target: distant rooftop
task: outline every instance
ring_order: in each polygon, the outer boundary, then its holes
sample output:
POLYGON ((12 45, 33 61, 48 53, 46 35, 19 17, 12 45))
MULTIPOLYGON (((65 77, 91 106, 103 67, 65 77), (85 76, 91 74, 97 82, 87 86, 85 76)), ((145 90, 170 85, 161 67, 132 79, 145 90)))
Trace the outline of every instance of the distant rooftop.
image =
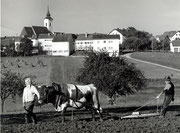
POLYGON ((95 40, 108 39, 119 39, 120 38, 119 35, 113 35, 99 34, 82 34, 78 35, 78 36, 76 40, 95 40))

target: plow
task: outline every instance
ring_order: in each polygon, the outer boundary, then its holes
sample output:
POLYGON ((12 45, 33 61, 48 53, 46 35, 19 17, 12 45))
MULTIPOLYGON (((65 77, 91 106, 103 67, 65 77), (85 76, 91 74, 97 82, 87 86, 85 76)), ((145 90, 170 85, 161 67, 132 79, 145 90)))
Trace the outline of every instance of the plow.
POLYGON ((140 118, 151 117, 155 116, 159 116, 160 115, 159 106, 159 97, 158 99, 156 98, 155 98, 150 101, 141 106, 132 112, 130 115, 122 116, 121 119, 127 119, 140 118), (154 102, 156 101, 156 107, 157 105, 156 112, 152 113, 141 113, 139 110, 144 107, 154 102))

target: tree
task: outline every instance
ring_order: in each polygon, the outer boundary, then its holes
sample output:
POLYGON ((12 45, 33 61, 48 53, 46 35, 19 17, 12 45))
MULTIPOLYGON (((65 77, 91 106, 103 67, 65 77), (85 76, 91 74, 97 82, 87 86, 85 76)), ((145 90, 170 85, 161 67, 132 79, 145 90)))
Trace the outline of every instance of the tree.
POLYGON ((32 42, 31 40, 26 37, 23 37, 21 40, 20 48, 20 52, 25 56, 28 56, 32 54, 33 47, 32 42))
POLYGON ((22 75, 14 73, 9 70, 8 71, 2 72, 1 75, 1 90, 0 94, 1 100, 2 110, 1 108, 2 113, 4 111, 4 107, 5 101, 9 96, 13 96, 12 97, 14 100, 16 95, 18 95, 16 94, 21 95, 23 91, 24 83, 22 76, 22 75))
POLYGON ((77 76, 76 80, 81 83, 85 84, 89 84, 92 83, 96 85, 98 89, 104 93, 110 98, 111 98, 117 94, 120 95, 124 95, 133 94, 137 91, 141 89, 142 89, 145 84, 145 78, 142 72, 136 68, 133 64, 128 63, 124 58, 114 57, 109 57, 109 54, 104 52, 100 52, 102 53, 91 53, 84 63, 84 68, 80 69, 79 75, 77 76))
POLYGON ((163 50, 165 51, 169 51, 170 49, 170 40, 168 36, 166 36, 163 41, 162 44, 163 42, 163 50))
POLYGON ((136 43, 135 45, 137 38, 135 37, 130 37, 126 39, 123 43, 123 47, 126 49, 132 50, 135 51, 136 47, 136 43))
POLYGON ((9 40, 9 44, 6 48, 5 50, 4 48, 4 53, 8 56, 15 56, 16 54, 15 49, 15 45, 14 40, 9 40))
POLYGON ((40 41, 39 43, 38 41, 38 48, 37 46, 38 52, 39 56, 40 55, 44 54, 43 48, 40 41))
POLYGON ((124 41, 124 46, 127 50, 128 49, 135 51, 142 50, 140 51, 145 50, 152 48, 150 47, 151 45, 151 41, 150 39, 152 35, 151 36, 148 32, 136 30, 134 27, 129 27, 126 29, 119 29, 120 31, 123 35, 124 36, 126 37, 126 41, 124 41))

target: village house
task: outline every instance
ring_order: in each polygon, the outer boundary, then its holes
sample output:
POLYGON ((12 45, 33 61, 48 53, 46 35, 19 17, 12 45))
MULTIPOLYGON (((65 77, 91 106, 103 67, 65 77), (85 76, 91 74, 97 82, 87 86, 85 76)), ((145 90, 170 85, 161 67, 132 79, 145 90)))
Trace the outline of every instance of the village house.
POLYGON ((108 34, 111 35, 119 35, 119 44, 122 44, 124 42, 125 38, 122 34, 119 28, 115 29, 114 29, 108 34))
POLYGON ((110 56, 115 55, 115 56, 119 56, 119 35, 114 35, 98 34, 80 34, 75 41, 75 51, 89 51, 91 50, 96 52, 100 51, 104 51, 108 52, 110 56))
POLYGON ((169 37, 170 40, 172 41, 176 40, 180 40, 180 31, 178 31, 176 32, 169 37))
POLYGON ((51 47, 48 51, 48 55, 57 56, 70 56, 70 53, 71 55, 74 51, 74 41, 73 34, 64 34, 60 35, 54 36, 54 38, 53 38, 51 47))
POLYGON ((173 40, 175 41, 171 41, 170 46, 170 51, 175 53, 178 52, 180 53, 180 40, 173 40))
POLYGON ((163 41, 163 40, 168 38, 170 42, 170 52, 180 52, 180 40, 179 42, 180 38, 180 31, 169 31, 165 32, 161 35, 156 36, 156 39, 158 42, 163 41))

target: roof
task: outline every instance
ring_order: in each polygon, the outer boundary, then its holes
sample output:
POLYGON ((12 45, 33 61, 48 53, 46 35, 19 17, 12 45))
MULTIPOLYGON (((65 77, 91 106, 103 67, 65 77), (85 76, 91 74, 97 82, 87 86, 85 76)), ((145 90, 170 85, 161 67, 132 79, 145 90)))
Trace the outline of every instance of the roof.
POLYGON ((55 42, 68 42, 72 40, 73 40, 73 38, 72 34, 63 34, 55 36, 54 37, 52 41, 55 42))
POLYGON ((76 40, 96 40, 109 39, 119 39, 120 38, 119 35, 113 35, 99 34, 82 34, 78 35, 78 36, 76 40))
POLYGON ((172 45, 176 47, 178 47, 176 46, 180 47, 180 40, 174 40, 173 42, 172 40, 172 45))
POLYGON ((168 32, 164 32, 163 35, 164 36, 172 37, 173 36, 178 32, 176 31, 166 31, 168 32))
POLYGON ((38 37, 40 33, 41 34, 51 34, 51 32, 46 28, 48 27, 40 26, 32 26, 33 30, 38 37))
POLYGON ((34 34, 32 27, 24 27, 22 31, 20 36, 23 36, 32 37, 34 34))
POLYGON ((24 27, 22 31, 20 36, 34 37, 32 38, 37 37, 35 38, 39 37, 40 34, 53 34, 46 28, 48 27, 40 26, 33 26, 31 27, 24 27))
POLYGON ((175 35, 178 31, 167 31, 165 32, 161 35, 159 37, 160 40, 163 40, 167 37, 171 37, 175 35))
POLYGON ((122 30, 118 28, 117 29, 113 29, 109 34, 113 31, 115 30, 122 34, 122 30))

